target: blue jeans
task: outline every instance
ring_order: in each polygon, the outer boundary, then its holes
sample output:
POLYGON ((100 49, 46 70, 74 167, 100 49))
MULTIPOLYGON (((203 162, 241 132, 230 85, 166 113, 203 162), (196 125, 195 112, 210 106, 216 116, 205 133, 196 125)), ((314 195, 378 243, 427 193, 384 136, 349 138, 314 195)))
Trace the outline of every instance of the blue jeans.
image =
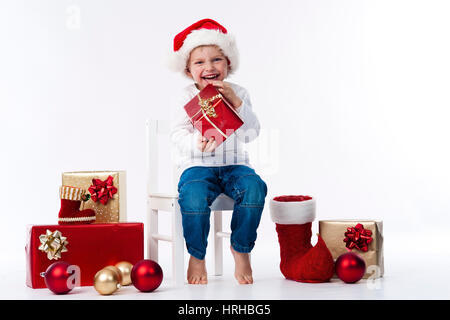
POLYGON ((197 259, 203 260, 206 254, 207 240, 210 227, 210 206, 219 194, 223 193, 234 199, 235 203, 231 223, 231 245, 236 252, 248 253, 253 249, 257 234, 256 230, 259 225, 267 191, 267 187, 264 181, 255 172, 252 168, 242 165, 232 165, 219 167, 205 167, 197 166, 186 169, 182 174, 178 185, 179 203, 182 215, 183 232, 188 252, 197 259))

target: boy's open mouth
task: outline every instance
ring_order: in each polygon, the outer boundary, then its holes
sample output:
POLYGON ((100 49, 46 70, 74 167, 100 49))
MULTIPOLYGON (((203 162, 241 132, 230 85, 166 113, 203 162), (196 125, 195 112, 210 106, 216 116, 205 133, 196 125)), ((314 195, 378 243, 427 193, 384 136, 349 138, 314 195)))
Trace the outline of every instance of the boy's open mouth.
POLYGON ((202 79, 209 80, 214 80, 218 78, 219 76, 219 74, 214 74, 216 75, 209 75, 202 77, 202 79))

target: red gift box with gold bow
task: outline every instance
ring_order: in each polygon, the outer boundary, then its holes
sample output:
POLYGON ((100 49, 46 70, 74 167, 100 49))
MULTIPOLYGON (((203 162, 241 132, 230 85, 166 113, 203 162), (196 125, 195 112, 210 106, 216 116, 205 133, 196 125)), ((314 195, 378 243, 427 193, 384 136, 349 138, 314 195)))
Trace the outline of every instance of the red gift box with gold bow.
POLYGON ((115 223, 113 224, 69 225, 36 225, 28 227, 26 249, 26 285, 33 288, 46 288, 44 279, 41 275, 53 262, 62 261, 80 267, 80 286, 92 286, 95 274, 104 267, 123 261, 128 261, 133 265, 144 258, 144 244, 143 223, 115 223))
POLYGON ((239 115, 231 105, 213 85, 209 84, 198 93, 190 102, 186 104, 184 108, 189 117, 191 122, 195 128, 197 128, 205 138, 210 139, 214 137, 217 147, 239 128, 243 125, 243 121, 239 115))
POLYGON ((335 260, 341 255, 350 251, 355 253, 364 259, 366 266, 366 272, 363 278, 378 278, 383 276, 384 272, 383 239, 383 222, 379 220, 321 220, 319 223, 319 233, 326 244, 332 255, 335 260))

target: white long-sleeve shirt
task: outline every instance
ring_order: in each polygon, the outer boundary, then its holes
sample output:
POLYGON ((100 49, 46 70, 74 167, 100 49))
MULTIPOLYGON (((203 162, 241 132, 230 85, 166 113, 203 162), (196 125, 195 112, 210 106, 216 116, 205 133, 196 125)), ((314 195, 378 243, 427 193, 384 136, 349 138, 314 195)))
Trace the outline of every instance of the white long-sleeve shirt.
POLYGON ((247 152, 244 147, 244 144, 252 141, 259 135, 260 129, 260 124, 257 117, 253 111, 249 95, 246 89, 234 83, 230 83, 232 88, 237 96, 243 101, 237 112, 245 123, 231 135, 212 152, 202 152, 198 149, 197 144, 198 139, 201 134, 192 124, 187 114, 183 108, 199 91, 194 84, 187 86, 178 97, 173 97, 171 109, 171 128, 170 137, 173 147, 173 159, 180 173, 187 168, 195 166, 215 166, 238 165, 245 165, 251 167, 247 152))

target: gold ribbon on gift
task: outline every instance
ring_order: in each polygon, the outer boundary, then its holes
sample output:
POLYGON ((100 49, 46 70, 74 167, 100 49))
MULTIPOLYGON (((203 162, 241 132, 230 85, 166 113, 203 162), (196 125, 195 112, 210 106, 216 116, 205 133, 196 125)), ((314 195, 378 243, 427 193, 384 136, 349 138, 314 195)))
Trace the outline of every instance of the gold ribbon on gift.
POLYGON ((224 138, 228 138, 228 136, 224 133, 211 121, 209 117, 217 118, 217 115, 215 111, 215 107, 220 103, 220 100, 219 100, 215 103, 212 106, 212 102, 217 99, 221 99, 222 99, 222 95, 218 94, 210 98, 206 99, 202 99, 200 95, 198 93, 197 95, 199 101, 198 103, 200 107, 199 111, 198 111, 191 117, 191 121, 194 125, 203 118, 204 118, 221 134, 224 138), (203 115, 198 119, 194 122, 193 123, 193 118, 195 118, 201 111, 203 115))
POLYGON ((67 238, 62 236, 61 232, 57 230, 53 232, 47 229, 45 234, 40 235, 39 238, 41 244, 38 249, 46 253, 49 260, 53 260, 53 259, 57 260, 61 258, 61 253, 69 251, 66 247, 68 244, 67 238))

